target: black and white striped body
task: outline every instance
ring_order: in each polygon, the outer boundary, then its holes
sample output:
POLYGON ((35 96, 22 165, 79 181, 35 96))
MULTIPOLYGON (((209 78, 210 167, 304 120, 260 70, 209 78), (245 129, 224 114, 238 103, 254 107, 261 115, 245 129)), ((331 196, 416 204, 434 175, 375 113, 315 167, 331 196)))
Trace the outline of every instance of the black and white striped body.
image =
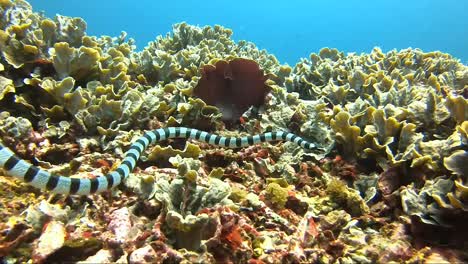
POLYGON ((101 192, 119 185, 125 179, 135 167, 138 160, 145 149, 151 144, 171 138, 182 138, 193 139, 215 145, 231 148, 238 148, 257 144, 261 142, 278 141, 290 141, 295 143, 305 149, 311 149, 315 147, 314 144, 306 141, 294 134, 280 131, 238 138, 234 137, 224 137, 195 129, 182 127, 169 127, 147 132, 133 143, 127 152, 119 167, 114 171, 105 175, 92 179, 83 179, 52 175, 48 172, 40 169, 19 158, 9 149, 0 144, 0 165, 9 175, 17 178, 37 188, 50 190, 51 192, 65 194, 75 194, 84 195, 101 192))

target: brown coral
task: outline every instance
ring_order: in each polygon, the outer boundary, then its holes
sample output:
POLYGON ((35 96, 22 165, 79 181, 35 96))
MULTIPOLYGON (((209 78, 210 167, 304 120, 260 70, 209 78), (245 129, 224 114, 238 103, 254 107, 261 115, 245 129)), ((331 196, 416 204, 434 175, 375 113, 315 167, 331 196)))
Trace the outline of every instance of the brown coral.
POLYGON ((194 95, 200 98, 210 105, 213 105, 219 108, 223 114, 223 120, 228 123, 237 121, 244 112, 251 106, 259 106, 263 104, 266 94, 272 89, 264 83, 268 78, 260 68, 258 64, 253 60, 237 58, 230 61, 220 60, 213 65, 208 64, 201 68, 201 72, 202 76, 194 90, 194 95))

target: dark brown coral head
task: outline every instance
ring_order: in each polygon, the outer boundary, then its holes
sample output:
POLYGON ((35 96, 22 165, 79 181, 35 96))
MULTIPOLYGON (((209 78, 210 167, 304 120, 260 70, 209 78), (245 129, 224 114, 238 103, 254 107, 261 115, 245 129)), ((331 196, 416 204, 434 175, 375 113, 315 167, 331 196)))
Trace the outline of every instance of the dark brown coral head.
POLYGON ((252 60, 241 58, 236 58, 229 61, 221 60, 217 61, 214 65, 205 65, 200 69, 202 76, 194 90, 194 95, 202 99, 205 103, 215 106, 220 109, 223 115, 223 120, 230 123, 238 121, 241 116, 249 107, 254 106, 258 107, 264 103, 266 94, 272 89, 265 84, 267 77, 256 62, 252 60))

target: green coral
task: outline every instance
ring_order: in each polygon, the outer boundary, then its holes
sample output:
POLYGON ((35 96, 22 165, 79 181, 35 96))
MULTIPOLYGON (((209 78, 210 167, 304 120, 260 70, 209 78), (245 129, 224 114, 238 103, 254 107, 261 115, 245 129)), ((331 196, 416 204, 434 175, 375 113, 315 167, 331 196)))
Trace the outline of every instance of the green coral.
POLYGON ((52 59, 53 65, 57 73, 59 80, 70 76, 77 80, 87 79, 91 80, 96 78, 98 66, 98 62, 100 58, 98 50, 82 46, 79 48, 70 47, 69 43, 65 42, 59 42, 54 45, 50 52, 52 59))
POLYGON ((407 161, 411 161, 411 166, 426 166, 436 170, 440 170, 443 155, 448 151, 448 146, 444 145, 443 141, 436 139, 429 140, 422 132, 418 132, 418 125, 405 120, 406 115, 399 112, 397 108, 389 105, 382 109, 377 109, 370 107, 355 116, 351 116, 349 112, 342 110, 339 106, 334 109, 338 112, 330 121, 330 126, 336 134, 336 142, 338 143, 345 158, 350 159, 373 158, 378 162, 379 166, 385 169, 389 166, 399 165, 407 161))
MULTIPOLYGON (((40 115, 42 110, 49 118, 47 122, 62 121, 70 117, 87 132, 95 133, 101 129, 106 135, 111 133, 105 131, 130 126, 132 120, 141 120, 139 111, 143 103, 143 95, 140 91, 142 86, 129 78, 136 65, 132 60, 134 46, 132 40, 125 41, 125 33, 118 40, 105 36, 99 38, 85 36, 86 24, 81 18, 73 18, 57 15, 53 20, 45 18, 40 14, 32 12, 31 6, 26 1, 14 1, 1 6, 3 15, 0 21, 0 45, 2 52, 2 63, 8 72, 10 67, 23 68, 25 72, 36 67, 30 78, 23 79, 19 76, 12 80, 15 84, 23 83, 31 87, 31 89, 12 90, 10 86, 5 85, 2 94, 6 93, 15 92, 16 102, 25 106, 33 116, 40 115), (37 103, 34 98, 43 96, 40 89, 43 89, 55 99, 55 105, 45 99, 37 103)), ((154 100, 147 99, 151 102, 148 108, 153 107, 154 100)), ((143 113, 152 114, 152 110, 143 113)))
MULTIPOLYGON (((98 89, 105 91, 103 87, 97 82, 89 82, 86 90, 81 88, 75 89, 75 81, 72 77, 68 77, 58 82, 52 79, 45 79, 41 84, 42 88, 50 94, 52 95, 59 105, 58 110, 48 109, 48 113, 56 115, 58 113, 54 113, 60 109, 62 109, 73 116, 76 122, 81 125, 84 130, 95 129, 98 125, 102 127, 108 127, 112 122, 116 122, 123 115, 122 102, 112 99, 114 95, 111 89, 106 92, 111 96, 103 96, 103 94, 95 93, 98 89), (111 97, 110 100, 106 98, 111 97)), ((124 97, 128 97, 132 94, 130 93, 124 97)))
POLYGON ((171 190, 169 193, 172 197, 172 204, 177 205, 185 199, 188 199, 189 203, 183 206, 169 207, 173 210, 179 211, 182 215, 190 215, 195 213, 204 208, 208 208, 225 204, 230 204, 230 202, 227 198, 230 193, 230 185, 217 178, 205 178, 199 177, 199 172, 201 168, 201 162, 192 158, 183 158, 179 155, 174 156, 169 159, 173 166, 177 167, 179 177, 171 182, 171 190), (187 192, 188 196, 184 198, 180 196, 181 190, 182 192, 187 192))
POLYGON ((190 127, 198 128, 206 130, 210 130, 222 127, 222 123, 221 118, 222 118, 222 114, 219 109, 213 106, 208 105, 199 98, 188 98, 188 102, 182 103, 177 104, 177 111, 174 115, 174 119, 177 120, 178 124, 184 124, 190 127))
POLYGON ((288 189, 286 188, 281 187, 278 183, 274 182, 273 182, 269 184, 268 184, 265 190, 265 194, 267 201, 272 203, 275 207, 279 209, 283 209, 287 201, 289 195, 288 194, 288 189))
POLYGON ((36 59, 49 57, 49 48, 58 42, 67 42, 73 47, 79 47, 82 43, 82 38, 85 34, 86 24, 82 18, 73 18, 57 15, 54 20, 46 19, 40 14, 33 12, 31 7, 26 1, 18 0, 1 5, 0 11, 3 15, 0 19, 0 47, 2 51, 3 58, 12 66, 16 68, 20 68, 29 63, 33 63, 36 59))
MULTIPOLYGON (((272 83, 271 98, 267 100, 260 110, 261 120, 253 119, 246 122, 244 126, 249 133, 253 134, 265 131, 288 130, 294 133, 299 134, 305 139, 317 145, 317 151, 305 154, 306 155, 314 156, 315 159, 323 158, 328 151, 333 148, 334 140, 331 129, 325 125, 321 118, 319 113, 325 106, 324 102, 320 100, 314 101, 302 100, 298 98, 297 94, 292 93, 288 93, 282 88, 272 83)), ((246 117, 251 113, 247 110, 246 117)), ((295 150, 298 151, 299 147, 295 150)))
POLYGON ((0 76, 0 101, 9 93, 15 93, 15 88, 11 79, 6 78, 2 76, 0 76))
POLYGON ((438 141, 447 139, 451 134, 456 123, 464 122, 467 114, 466 99, 461 96, 467 83, 467 67, 449 55, 439 52, 424 53, 418 49, 394 50, 385 54, 378 47, 369 54, 345 54, 334 49, 323 48, 319 54, 311 54, 310 60, 303 60, 295 66, 290 76, 286 78, 285 85, 289 92, 298 92, 301 98, 323 100, 332 104, 333 111, 321 108, 318 116, 332 128, 341 153, 348 159, 374 158, 382 168, 411 161, 412 166, 427 166, 437 171, 441 169, 443 154, 447 152, 447 148, 442 146, 438 141), (437 151, 437 147, 443 147, 443 151, 437 151))
POLYGON ((447 169, 454 172, 455 173, 461 175, 467 175, 468 173, 468 158, 466 150, 457 150, 452 154, 448 157, 444 158, 444 164, 447 169))
MULTIPOLYGON (((25 84, 39 89, 17 90, 7 89, 5 93, 15 92, 17 102, 25 106, 35 116, 43 114, 49 118, 47 122, 73 121, 84 131, 91 134, 98 133, 104 136, 115 136, 119 129, 125 129, 131 126, 143 127, 154 116, 170 125, 182 125, 209 130, 221 129, 220 113, 217 108, 206 106, 201 100, 191 98, 191 91, 195 86, 200 75, 199 68, 214 59, 228 59, 238 57, 255 59, 273 79, 281 84, 291 71, 288 66, 279 64, 275 57, 263 50, 259 50, 251 43, 243 41, 236 43, 231 39, 232 31, 219 26, 201 28, 183 23, 174 26, 173 34, 158 38, 141 52, 134 52, 135 47, 132 39, 127 40, 124 31, 118 38, 85 36, 86 25, 82 19, 58 16, 53 19, 48 19, 39 14, 32 12, 30 5, 23 1, 16 1, 2 7, 8 18, 3 18, 1 40, 6 62, 1 63, 7 67, 29 67, 38 63, 39 67, 31 77, 24 79, 25 84), (33 102, 32 98, 42 96, 40 89, 44 89, 56 102, 33 102)), ((15 83, 23 82, 23 80, 11 80, 15 83)))
POLYGON ((177 168, 178 174, 176 178, 170 179, 162 175, 156 182, 156 187, 153 193, 156 200, 163 203, 166 214, 166 222, 168 229, 168 235, 173 236, 177 247, 181 247, 189 249, 196 250, 201 246, 202 240, 209 236, 203 231, 211 230, 209 225, 214 221, 213 216, 203 213, 197 213, 202 210, 233 204, 229 198, 231 191, 230 185, 219 179, 202 177, 200 173, 201 161, 190 158, 182 158, 179 154, 174 157, 170 158, 170 162, 177 168))
POLYGON ((216 178, 208 178, 200 177, 199 171, 201 164, 200 160, 195 160, 191 158, 182 158, 180 155, 170 158, 170 162, 178 169, 178 177, 172 180, 165 178, 160 178, 157 182, 157 187, 155 193, 156 200, 163 202, 170 218, 178 218, 178 222, 168 221, 172 228, 184 230, 190 228, 190 224, 198 211, 204 208, 210 208, 214 206, 219 206, 223 204, 230 204, 229 198, 230 192, 230 188, 228 184, 216 178))
POLYGON ((332 179, 328 184, 327 188, 327 192, 330 196, 330 199, 344 208, 347 212, 353 216, 357 216, 369 213, 369 208, 359 194, 359 192, 351 188, 347 187, 345 183, 336 179, 332 179))
POLYGON ((448 139, 440 141, 440 144, 436 147, 443 158, 443 163, 446 169, 455 174, 449 177, 443 176, 439 176, 434 179, 426 180, 424 185, 420 190, 412 185, 404 188, 401 193, 401 203, 406 214, 417 216, 423 223, 431 225, 440 225, 448 227, 458 228, 456 218, 451 215, 465 215, 468 211, 468 193, 467 180, 468 170, 466 166, 468 159, 467 152, 463 148, 468 144, 468 122, 466 121, 456 127, 456 130, 448 139))
POLYGON ((448 109, 449 109, 450 113, 455 120, 459 123, 466 121, 468 118, 468 101, 467 99, 462 97, 463 96, 448 96, 446 103, 448 109))
POLYGON ((159 37, 141 52, 136 55, 139 66, 136 74, 143 74, 149 81, 153 82, 162 81, 166 83, 181 77, 188 79, 200 76, 198 70, 200 66, 207 64, 214 59, 223 59, 228 60, 236 57, 240 57, 255 60, 266 71, 282 76, 284 75, 284 68, 280 68, 279 64, 275 57, 262 50, 258 50, 253 43, 242 41, 236 43, 231 39, 232 31, 218 25, 213 27, 208 26, 201 28, 183 23, 173 25, 173 33, 169 34, 164 37, 159 37))
POLYGON ((364 141, 360 135, 362 130, 358 126, 352 125, 351 120, 349 113, 345 112, 339 112, 335 117, 330 123, 331 128, 335 131, 336 135, 336 142, 342 145, 343 147, 342 153, 348 158, 352 158, 356 153, 360 153, 363 147, 361 142, 364 141))
POLYGON ((17 117, 11 116, 9 112, 2 111, 0 114, 0 133, 3 135, 7 135, 13 137, 17 139, 25 138, 29 137, 33 130, 31 122, 27 119, 22 117, 17 117))
POLYGON ((148 156, 147 160, 150 161, 156 161, 156 162, 165 160, 166 161, 170 159, 168 158, 174 157, 178 155, 181 157, 186 158, 194 158, 194 159, 199 157, 201 153, 201 150, 199 146, 191 143, 187 142, 184 149, 182 150, 175 149, 171 146, 166 147, 162 147, 158 145, 151 149, 150 153, 148 156))
MULTIPOLYGON (((291 143, 266 143, 240 151, 212 149, 204 150, 192 143, 187 143, 184 150, 155 146, 141 157, 148 169, 143 172, 136 170, 128 179, 125 185, 146 199, 155 199, 164 219, 162 230, 177 249, 200 250, 208 239, 214 236, 214 227, 220 223, 215 214, 224 207, 250 206, 255 212, 271 211, 254 192, 260 191, 275 209, 285 209, 289 197, 290 185, 298 184, 296 200, 309 202, 309 213, 322 219, 337 235, 341 229, 350 231, 349 238, 366 240, 369 236, 349 218, 369 214, 368 202, 378 200, 377 174, 393 167, 405 172, 419 169, 426 172, 425 183, 411 183, 414 177, 404 179, 406 186, 401 186, 393 195, 400 195, 404 213, 417 217, 428 223, 449 226, 455 224, 443 215, 465 213, 467 207, 466 152, 467 110, 466 89, 468 82, 468 68, 447 54, 409 49, 384 53, 378 47, 368 54, 346 54, 335 49, 326 48, 291 67, 280 64, 274 56, 246 41, 233 41, 231 30, 220 26, 199 27, 183 23, 174 25, 172 33, 158 37, 141 51, 136 51, 133 39, 126 39, 126 32, 116 37, 85 36, 86 23, 82 19, 60 16, 50 19, 32 11, 31 6, 23 0, 0 1, 0 100, 6 111, 0 115, 1 134, 25 138, 36 127, 42 136, 62 141, 76 140, 84 152, 99 148, 122 156, 132 140, 146 130, 170 126, 184 126, 198 128, 226 136, 248 135, 277 130, 293 132, 317 145, 315 150, 305 150, 291 143), (200 67, 218 60, 230 60, 234 58, 244 58, 256 61, 268 77, 266 84, 272 88, 263 105, 244 113, 239 131, 226 131, 219 110, 192 96, 192 92, 201 76, 200 67), (357 179, 347 185, 328 174, 318 162, 337 154, 344 156, 344 169, 352 170, 366 162, 376 163, 379 168, 367 175, 357 174, 357 179), (257 189, 262 176, 268 177, 265 190, 257 189), (224 167, 211 159, 223 156, 224 167), (207 162, 203 165, 198 159, 203 153, 207 162), (12 117, 18 112, 24 117, 12 117), (163 168, 170 163, 174 168, 163 168)), ((345 247, 343 261, 376 260, 375 256, 365 258, 367 251, 354 251, 345 247)), ((261 234, 256 250, 275 250, 277 240, 261 234)), ((291 220, 270 213, 286 229, 291 220)), ((297 233, 310 224, 302 218, 297 233)), ((294 241, 290 245, 291 251, 297 252, 294 241)), ((264 219, 255 219, 253 227, 264 219)))

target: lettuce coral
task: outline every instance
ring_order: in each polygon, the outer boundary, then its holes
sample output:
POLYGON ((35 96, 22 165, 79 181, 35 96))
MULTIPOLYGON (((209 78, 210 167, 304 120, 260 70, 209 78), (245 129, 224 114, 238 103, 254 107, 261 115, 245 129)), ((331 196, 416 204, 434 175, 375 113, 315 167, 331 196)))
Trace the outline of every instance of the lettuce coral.
POLYGON ((182 158, 180 155, 170 158, 171 163, 177 168, 178 172, 177 177, 171 180, 163 177, 159 178, 156 183, 156 187, 154 191, 155 199, 163 203, 166 216, 166 224, 168 228, 167 235, 175 238, 175 246, 185 248, 192 250, 197 250, 201 247, 202 241, 215 234, 211 233, 213 221, 217 221, 211 215, 206 213, 209 209, 233 203, 228 198, 230 194, 230 188, 228 184, 216 178, 207 178, 199 173, 201 164, 200 161, 189 158, 182 158))
POLYGON ((0 76, 0 100, 1 100, 9 93, 13 93, 15 92, 15 88, 13 84, 12 80, 9 79, 2 76, 0 76))
POLYGON ((82 46, 78 49, 69 46, 69 43, 65 42, 59 42, 54 45, 50 52, 52 59, 53 65, 57 73, 59 80, 70 76, 76 79, 80 80, 84 78, 88 78, 91 80, 95 78, 97 73, 93 73, 93 71, 96 72, 98 66, 98 62, 100 58, 99 52, 94 49, 82 46))
POLYGON ((236 43, 231 39, 232 31, 221 26, 217 25, 213 27, 206 26, 202 28, 182 23, 173 25, 173 33, 169 34, 164 37, 159 37, 141 52, 136 55, 136 62, 138 63, 137 74, 143 74, 152 83, 159 81, 169 82, 178 78, 190 79, 193 77, 199 77, 199 68, 214 59, 222 59, 227 60, 238 57, 254 60, 266 71, 281 76, 283 71, 275 57, 262 50, 258 50, 253 43, 242 41, 236 43))
POLYGON ((26 1, 20 0, 11 2, 6 0, 0 7, 0 11, 3 15, 0 19, 0 45, 3 57, 10 65, 16 68, 22 68, 25 64, 32 63, 39 58, 46 58, 50 55, 48 49, 58 42, 67 42, 73 47, 79 47, 82 43, 82 38, 85 34, 86 24, 82 18, 73 18, 57 15, 54 20, 47 19, 41 15, 32 11, 31 6, 26 1))
MULTIPOLYGON (((265 143, 236 150, 229 150, 202 143, 187 142, 184 149, 181 140, 170 140, 143 152, 141 161, 123 186, 112 193, 80 199, 73 197, 51 199, 56 204, 82 213, 69 215, 75 222, 65 223, 71 236, 95 236, 107 244, 115 244, 116 231, 102 234, 103 219, 114 219, 119 212, 125 212, 124 222, 115 227, 126 227, 126 245, 107 248, 109 261, 139 259, 139 254, 170 262, 388 262, 422 258, 430 246, 419 251, 410 245, 419 244, 416 223, 451 231, 461 229, 467 218, 467 103, 468 67, 447 54, 410 49, 384 53, 377 47, 368 54, 347 54, 327 47, 292 66, 280 64, 274 56, 246 41, 233 41, 231 30, 220 26, 199 27, 182 23, 174 25, 171 33, 158 37, 139 52, 124 31, 117 37, 85 35, 86 23, 81 19, 57 15, 50 19, 34 12, 25 0, 0 0, 0 132, 4 144, 14 149, 17 154, 54 172, 77 173, 92 177, 112 169, 134 139, 147 130, 170 126, 187 126, 233 137, 280 130, 292 132, 317 145, 315 150, 305 150, 289 142, 265 143), (239 122, 233 126, 226 125, 225 120, 239 122), (120 199, 107 199, 117 194, 120 199), (410 223, 413 230, 404 230, 410 223)), ((19 195, 8 188, 19 183, 9 183, 0 193, 9 199, 19 195)), ((25 206, 14 202, 1 216, 25 206)), ((0 222, 0 230, 13 230, 7 221, 0 222)), ((12 232, 1 232, 2 243, 12 232)), ((44 224, 41 219, 33 228, 40 230, 44 224)), ((48 193, 34 193, 29 196, 47 197, 48 193)), ((13 255, 24 249, 9 247, 13 255)), ((0 176, 1 186, 8 178, 0 176)))

